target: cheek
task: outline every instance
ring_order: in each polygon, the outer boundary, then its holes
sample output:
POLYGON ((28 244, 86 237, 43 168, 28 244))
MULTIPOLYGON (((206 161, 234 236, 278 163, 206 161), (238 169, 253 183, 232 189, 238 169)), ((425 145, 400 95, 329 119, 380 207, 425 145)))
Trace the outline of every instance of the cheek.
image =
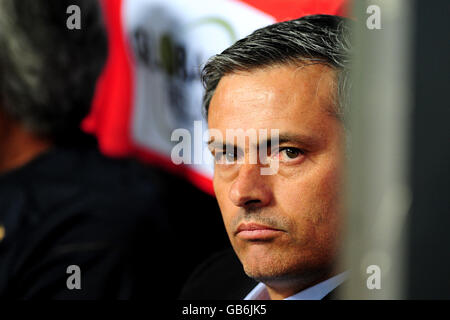
POLYGON ((340 180, 339 171, 334 166, 329 166, 322 170, 313 171, 307 174, 303 174, 296 177, 292 177, 292 181, 279 181, 277 193, 277 198, 283 212, 288 216, 295 226, 294 232, 297 238, 303 242, 313 240, 317 238, 323 238, 323 235, 335 232, 337 225, 339 202, 339 190, 340 180))
POLYGON ((215 194, 222 216, 227 232, 229 231, 229 226, 231 221, 233 217, 233 213, 234 207, 230 199, 229 200, 228 192, 229 188, 228 184, 221 181, 215 177, 214 177, 213 181, 213 185, 215 194))

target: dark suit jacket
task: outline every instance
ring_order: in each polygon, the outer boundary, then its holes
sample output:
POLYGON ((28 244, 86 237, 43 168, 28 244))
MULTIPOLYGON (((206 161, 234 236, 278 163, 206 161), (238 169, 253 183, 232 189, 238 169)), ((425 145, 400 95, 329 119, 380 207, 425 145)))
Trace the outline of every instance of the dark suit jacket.
POLYGON ((0 175, 0 223, 5 231, 5 236, 0 241, 0 299, 122 299, 135 298, 150 299, 153 292, 157 292, 159 298, 168 297, 163 288, 167 288, 166 267, 159 261, 164 260, 165 248, 159 244, 167 235, 166 217, 162 210, 156 187, 158 183, 156 173, 131 161, 106 159, 94 148, 64 148, 56 147, 21 168, 0 175), (81 289, 69 290, 66 284, 68 277, 67 268, 72 264, 81 268, 81 289))
MULTIPOLYGON (((183 288, 179 299, 184 300, 241 300, 259 283, 248 277, 243 270, 242 265, 232 249, 227 249, 216 254, 201 264, 190 277, 183 288)), ((324 300, 331 300, 336 298, 336 294, 337 288, 322 299, 324 300)))

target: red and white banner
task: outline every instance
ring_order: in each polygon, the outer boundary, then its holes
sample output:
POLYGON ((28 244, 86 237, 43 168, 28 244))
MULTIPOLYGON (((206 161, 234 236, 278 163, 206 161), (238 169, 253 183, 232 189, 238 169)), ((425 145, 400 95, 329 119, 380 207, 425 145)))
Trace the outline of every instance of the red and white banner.
POLYGON ((200 124, 201 131, 207 131, 207 125, 201 113, 201 106, 203 90, 200 80, 200 70, 208 58, 222 51, 237 40, 249 34, 256 29, 277 22, 292 19, 311 14, 325 14, 346 15, 346 0, 207 0, 198 1, 179 0, 102 0, 109 40, 109 56, 103 73, 98 83, 91 113, 82 124, 84 130, 97 136, 101 151, 107 155, 116 157, 127 156, 137 157, 146 162, 162 166, 175 174, 181 174, 204 191, 213 194, 211 178, 213 173, 212 165, 206 163, 174 164, 171 159, 171 151, 178 141, 171 141, 172 132, 181 127, 192 133, 192 150, 193 158, 203 159, 197 152, 203 152, 203 148, 194 148, 194 144, 203 145, 202 133, 197 132, 200 124))

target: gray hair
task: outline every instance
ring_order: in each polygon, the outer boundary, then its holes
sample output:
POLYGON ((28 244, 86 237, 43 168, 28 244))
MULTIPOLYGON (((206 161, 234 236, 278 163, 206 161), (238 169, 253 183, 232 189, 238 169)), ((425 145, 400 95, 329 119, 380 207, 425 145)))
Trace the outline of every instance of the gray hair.
POLYGON ((209 59, 202 71, 202 81, 205 88, 205 93, 203 99, 203 113, 207 117, 209 106, 217 86, 222 77, 237 71, 249 71, 270 66, 294 63, 295 64, 309 62, 326 64, 337 70, 337 99, 334 113, 338 118, 342 119, 345 113, 349 93, 348 66, 350 58, 350 27, 347 19, 339 16, 323 15, 311 15, 297 19, 273 24, 257 30, 248 36, 240 40, 221 53, 209 59))
POLYGON ((51 138, 53 140, 67 140, 74 131, 78 130, 82 119, 89 111, 97 79, 105 62, 107 53, 107 41, 98 0, 0 0, 0 109, 4 113, 22 124, 34 134, 51 138), (70 5, 79 5, 81 12, 81 29, 69 30, 66 25, 69 15, 66 11, 70 5))

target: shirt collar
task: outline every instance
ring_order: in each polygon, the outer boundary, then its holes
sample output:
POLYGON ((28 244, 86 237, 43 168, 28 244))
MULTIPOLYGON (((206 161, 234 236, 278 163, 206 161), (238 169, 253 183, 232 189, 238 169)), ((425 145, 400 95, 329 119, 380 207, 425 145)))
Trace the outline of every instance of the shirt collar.
MULTIPOLYGON (((285 300, 320 300, 328 294, 345 281, 348 276, 348 271, 346 271, 330 278, 315 285, 311 287, 305 289, 291 296, 284 299, 285 300)), ((268 292, 265 285, 263 283, 259 283, 243 300, 270 300, 268 292)))

